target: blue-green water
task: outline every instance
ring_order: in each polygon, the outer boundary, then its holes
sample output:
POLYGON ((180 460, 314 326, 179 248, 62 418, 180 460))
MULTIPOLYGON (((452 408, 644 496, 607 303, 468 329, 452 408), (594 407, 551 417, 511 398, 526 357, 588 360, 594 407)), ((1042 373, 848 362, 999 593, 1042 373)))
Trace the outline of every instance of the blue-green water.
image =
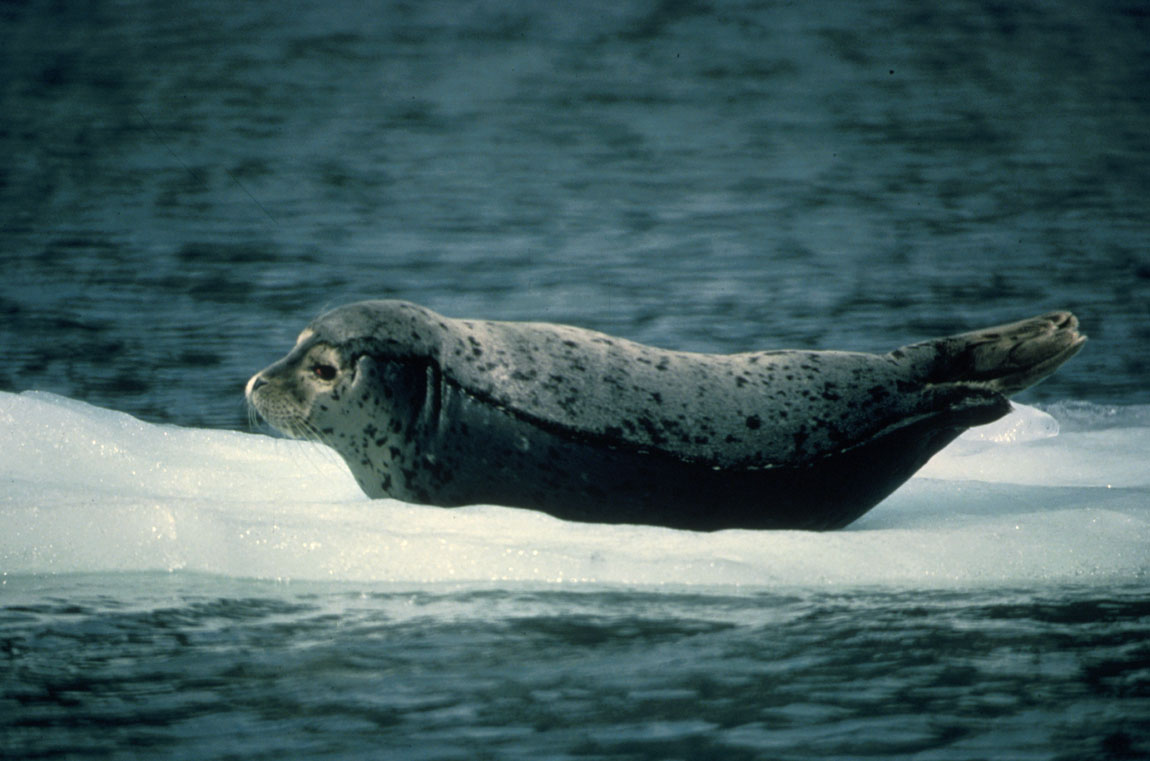
POLYGON ((77 577, 6 590, 2 735, 14 757, 299 758, 521 759, 1004 758, 1133 758, 1144 744, 1150 612, 1144 588, 932 592, 787 590, 779 592, 491 589, 370 589, 334 584, 297 588, 169 576, 77 577))
MULTIPOLYGON (((197 428, 247 430, 242 383, 289 348, 300 328, 323 308, 363 298, 404 297, 457 317, 564 321, 672 348, 716 352, 792 347, 874 350, 1059 308, 1074 309, 1091 339, 1082 354, 1021 400, 1071 411, 1088 404, 1098 463, 1143 453, 1150 390, 1150 15, 1142 2, 1072 3, 498 2, 280 3, 26 2, 0 8, 0 391, 46 390, 153 421, 197 428)), ((773 572, 701 589, 669 569, 672 589, 620 580, 582 586, 390 581, 359 572, 300 582, 254 580, 210 547, 233 547, 232 526, 273 533, 277 519, 242 524, 243 506, 200 492, 154 498, 147 509, 174 510, 173 573, 152 573, 154 554, 130 563, 92 561, 132 532, 140 494, 125 488, 114 463, 73 465, 93 477, 90 495, 59 491, 54 468, 21 451, 27 417, 3 430, 2 547, 31 515, 41 543, 0 559, 0 755, 22 758, 853 758, 1124 758, 1150 754, 1145 560, 1121 559, 1104 578, 1046 580, 1032 544, 1000 544, 1007 522, 1049 538, 1063 555, 1076 537, 1100 554, 1096 529, 1147 537, 1145 481, 1109 490, 1075 474, 1047 489, 1024 471, 1013 487, 946 490, 945 503, 974 516, 957 539, 930 490, 916 492, 844 538, 763 539, 764 547, 790 549, 773 572), (972 563, 948 589, 914 581, 921 558, 994 557, 1021 548, 1024 571, 975 584, 972 563), (873 546, 866 586, 847 584, 836 563, 854 569, 873 546), (93 510, 80 531, 53 525, 93 510)), ((688 538, 638 533, 617 542, 667 542, 668 570, 688 538)), ((1083 450, 1055 445, 1017 460, 1036 471, 1049 453, 1082 457, 1083 450)), ((69 438, 64 450, 71 463, 102 448, 69 438)), ((112 434, 100 447, 129 450, 135 434, 112 434)), ((216 439, 188 451, 188 458, 208 463, 216 439)), ((617 536, 599 529, 596 553, 617 536)), ((337 536, 333 558, 354 546, 337 536)))

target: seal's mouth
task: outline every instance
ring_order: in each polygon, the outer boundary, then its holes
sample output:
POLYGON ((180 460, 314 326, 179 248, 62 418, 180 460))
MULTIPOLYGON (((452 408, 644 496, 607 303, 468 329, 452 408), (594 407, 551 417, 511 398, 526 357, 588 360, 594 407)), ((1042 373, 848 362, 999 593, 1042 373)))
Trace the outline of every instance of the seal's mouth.
POLYGON ((257 427, 256 422, 257 415, 274 430, 290 438, 317 441, 324 441, 322 434, 310 423, 305 419, 292 411, 275 407, 271 408, 257 399, 249 403, 249 413, 253 423, 253 428, 257 427))

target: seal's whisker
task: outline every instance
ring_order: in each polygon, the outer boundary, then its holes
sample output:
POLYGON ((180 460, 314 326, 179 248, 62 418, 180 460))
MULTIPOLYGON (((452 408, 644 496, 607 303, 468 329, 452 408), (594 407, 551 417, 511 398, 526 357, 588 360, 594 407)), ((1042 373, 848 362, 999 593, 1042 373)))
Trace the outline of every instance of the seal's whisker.
POLYGON ((251 432, 255 432, 261 427, 262 423, 254 406, 250 403, 245 403, 248 426, 248 430, 251 432))
POLYGON ((298 440, 325 445, 321 448, 313 447, 305 447, 301 448, 310 465, 318 475, 324 474, 323 465, 337 464, 342 462, 329 436, 325 435, 314 426, 303 419, 296 419, 293 424, 292 437, 298 440))

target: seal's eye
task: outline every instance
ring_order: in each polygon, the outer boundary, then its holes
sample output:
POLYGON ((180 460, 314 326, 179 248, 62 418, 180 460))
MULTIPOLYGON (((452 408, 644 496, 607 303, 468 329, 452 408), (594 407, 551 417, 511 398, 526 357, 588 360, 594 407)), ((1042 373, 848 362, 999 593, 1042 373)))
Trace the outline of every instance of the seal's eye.
POLYGON ((337 369, 333 366, 328 364, 318 363, 312 366, 311 370, 314 375, 320 379, 326 381, 331 381, 336 377, 337 369))

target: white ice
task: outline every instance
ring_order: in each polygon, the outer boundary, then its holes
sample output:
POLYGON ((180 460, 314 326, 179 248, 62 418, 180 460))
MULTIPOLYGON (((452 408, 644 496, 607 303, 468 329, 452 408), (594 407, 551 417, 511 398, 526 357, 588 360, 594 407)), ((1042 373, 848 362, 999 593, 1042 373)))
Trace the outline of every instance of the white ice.
POLYGON ((0 581, 13 575, 88 572, 186 570, 243 578, 404 582, 524 582, 623 585, 734 585, 752 587, 891 585, 909 586, 1144 582, 1150 560, 1150 406, 1104 407, 1082 403, 1054 405, 1049 413, 1024 406, 994 425, 972 430, 935 458, 909 483, 847 530, 831 533, 732 531, 703 534, 648 527, 575 524, 523 510, 484 506, 447 510, 365 498, 337 454, 319 445, 243 433, 148 424, 122 413, 39 392, 0 393, 0 581))

